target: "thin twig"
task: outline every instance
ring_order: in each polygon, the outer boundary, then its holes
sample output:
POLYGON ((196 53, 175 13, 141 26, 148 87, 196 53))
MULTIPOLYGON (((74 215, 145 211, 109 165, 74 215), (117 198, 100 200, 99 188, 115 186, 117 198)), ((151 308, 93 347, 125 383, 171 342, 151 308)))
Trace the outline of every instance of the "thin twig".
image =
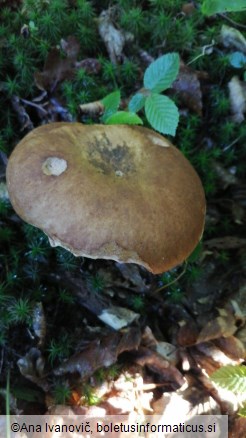
POLYGON ((244 25, 240 23, 238 23, 233 20, 227 16, 222 13, 218 13, 217 15, 224 19, 232 25, 237 28, 244 30, 246 30, 246 25, 244 25))
POLYGON ((178 281, 186 272, 187 268, 187 260, 184 264, 184 268, 180 274, 173 280, 167 284, 164 285, 154 291, 154 294, 158 293, 167 288, 178 281))

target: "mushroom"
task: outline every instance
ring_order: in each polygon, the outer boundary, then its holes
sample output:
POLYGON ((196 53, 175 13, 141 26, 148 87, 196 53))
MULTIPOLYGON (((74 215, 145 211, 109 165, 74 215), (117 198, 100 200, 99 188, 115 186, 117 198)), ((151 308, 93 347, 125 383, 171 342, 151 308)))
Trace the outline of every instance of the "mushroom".
POLYGON ((151 130, 143 127, 123 125, 84 125, 80 123, 72 123, 58 122, 39 127, 26 135, 13 151, 7 166, 7 186, 11 202, 15 210, 22 219, 44 231, 47 235, 52 246, 61 246, 76 255, 95 259, 100 258, 142 265, 154 274, 160 273, 170 269, 184 261, 197 245, 203 232, 205 211, 205 196, 199 177, 191 165, 178 149, 162 136, 151 130))

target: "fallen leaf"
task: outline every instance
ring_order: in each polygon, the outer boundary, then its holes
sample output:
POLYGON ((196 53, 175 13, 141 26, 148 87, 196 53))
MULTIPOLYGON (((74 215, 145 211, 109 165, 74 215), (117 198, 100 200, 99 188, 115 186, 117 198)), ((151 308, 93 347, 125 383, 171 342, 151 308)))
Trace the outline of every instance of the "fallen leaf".
POLYGON ((13 95, 11 99, 11 103, 14 110, 17 114, 18 119, 21 126, 20 130, 22 131, 22 130, 26 129, 29 131, 31 131, 34 127, 32 122, 26 110, 19 97, 15 95, 13 95))
POLYGON ((132 328, 125 332, 123 335, 118 332, 111 333, 101 339, 92 341, 83 351, 75 354, 54 370, 54 375, 62 375, 68 373, 79 373, 82 379, 90 377, 97 369, 104 367, 108 367, 116 362, 119 354, 124 351, 128 351, 137 348, 141 338, 139 329, 132 328), (131 344, 129 341, 131 339, 131 344))
POLYGON ((176 366, 179 360, 178 350, 176 346, 167 342, 163 342, 163 341, 157 343, 156 348, 157 353, 161 355, 164 359, 168 360, 172 365, 176 366))
POLYGON ((100 71, 102 67, 101 62, 94 58, 86 58, 86 59, 79 61, 78 60, 75 64, 75 66, 77 69, 81 68, 85 70, 88 74, 98 74, 100 71))
POLYGON ((26 378, 39 386, 46 391, 49 389, 48 381, 47 383, 43 376, 44 374, 44 359, 39 349, 33 347, 27 352, 25 356, 21 357, 17 362, 17 364, 22 375, 26 378))
POLYGON ((38 72, 38 71, 34 73, 35 84, 40 90, 44 90, 48 91, 53 92, 56 87, 58 83, 66 79, 71 79, 73 75, 73 61, 69 58, 62 58, 61 55, 60 50, 54 47, 49 53, 44 64, 44 68, 42 72, 38 72))
POLYGON ((155 373, 158 374, 161 381, 177 385, 178 387, 182 386, 185 382, 183 375, 180 372, 175 366, 171 365, 169 361, 165 360, 160 354, 149 349, 145 347, 140 347, 137 355, 135 358, 136 363, 142 366, 146 366, 155 373))
POLYGON ((215 364, 215 369, 217 366, 217 368, 225 365, 232 364, 233 362, 217 345, 215 341, 208 341, 210 342, 205 342, 201 343, 196 346, 196 349, 200 352, 206 357, 208 357, 212 359, 215 364))
POLYGON ((88 103, 79 105, 79 107, 81 114, 90 116, 91 117, 97 117, 101 116, 104 112, 105 108, 102 102, 100 101, 96 101, 88 103))
POLYGON ((229 429, 229 433, 228 438, 245 438, 246 434, 246 418, 236 418, 232 425, 231 425, 229 429))
POLYGON ((179 73, 177 79, 173 83, 171 87, 177 94, 180 98, 183 104, 193 111, 200 115, 202 114, 202 94, 201 89, 200 82, 198 78, 198 73, 188 66, 181 63, 179 73))
POLYGON ((228 337, 222 337, 214 341, 215 345, 221 349, 224 353, 225 354, 232 359, 232 360, 237 361, 246 357, 246 351, 244 346, 242 342, 234 336, 230 336, 228 337))
POLYGON ((120 330, 120 329, 129 325, 140 316, 140 315, 136 313, 129 309, 118 306, 111 306, 111 307, 103 309, 102 313, 98 315, 98 318, 106 324, 115 330, 120 330))
POLYGON ((244 119, 244 114, 246 110, 246 98, 245 83, 239 80, 238 76, 233 76, 231 80, 229 81, 228 86, 229 92, 229 96, 233 121, 236 123, 241 123, 244 119))
POLYGON ((98 30, 101 37, 104 42, 109 55, 110 59, 113 64, 117 64, 121 60, 122 56, 123 49, 126 42, 130 42, 133 41, 133 35, 127 32, 125 32, 116 28, 113 22, 113 8, 109 8, 108 10, 103 10, 100 15, 98 19, 98 30))
POLYGON ((196 343, 198 334, 198 330, 196 324, 191 320, 187 321, 184 321, 184 324, 181 324, 179 330, 178 328, 177 337, 177 344, 184 347, 193 345, 196 343))
POLYGON ((227 312, 227 314, 223 316, 219 316, 212 320, 207 323, 203 328, 199 334, 197 339, 197 343, 203 342, 219 338, 223 336, 223 337, 227 337, 232 335, 236 332, 238 328, 234 317, 231 313, 227 312))
POLYGON ((80 61, 76 59, 79 53, 80 45, 75 36, 69 36, 67 40, 61 39, 61 47, 66 55, 65 59, 62 55, 61 51, 57 48, 52 48, 46 59, 43 70, 42 72, 35 72, 34 77, 36 85, 39 89, 53 92, 59 83, 66 79, 72 79, 76 70, 82 68, 88 73, 98 73, 101 68, 100 62, 92 58, 85 59, 80 61))
POLYGON ((242 33, 238 30, 232 27, 226 25, 222 25, 220 36, 221 37, 221 41, 224 46, 224 47, 235 48, 240 51, 244 53, 246 53, 246 40, 242 33))

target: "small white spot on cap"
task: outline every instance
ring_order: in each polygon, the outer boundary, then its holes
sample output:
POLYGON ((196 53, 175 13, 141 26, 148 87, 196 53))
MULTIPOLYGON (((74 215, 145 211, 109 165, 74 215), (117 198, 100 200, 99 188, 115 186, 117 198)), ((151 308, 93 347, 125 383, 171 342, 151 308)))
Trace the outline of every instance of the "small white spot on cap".
POLYGON ((160 138, 156 136, 152 135, 148 135, 148 136, 153 143, 163 147, 168 147, 170 146, 168 142, 163 139, 163 140, 160 138))
POLYGON ((67 161, 61 158, 55 157, 50 157, 46 159, 42 165, 42 170, 45 175, 51 175, 58 176, 62 174, 67 168, 67 161))
POLYGON ((120 170, 116 170, 115 173, 116 176, 121 177, 125 174, 120 170))

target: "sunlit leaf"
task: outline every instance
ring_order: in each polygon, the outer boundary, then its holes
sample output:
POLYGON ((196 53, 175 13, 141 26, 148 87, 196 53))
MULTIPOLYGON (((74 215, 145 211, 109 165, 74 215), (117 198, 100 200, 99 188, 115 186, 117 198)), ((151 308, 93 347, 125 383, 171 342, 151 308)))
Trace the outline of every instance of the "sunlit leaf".
POLYGON ((222 367, 216 371, 211 375, 211 380, 215 383, 222 388, 229 390, 236 394, 242 394, 246 392, 246 366, 242 366, 238 365, 234 366, 232 365, 228 365, 222 367))
POLYGON ((133 112, 119 111, 112 115, 108 118, 105 121, 106 124, 129 124, 127 125, 143 124, 143 122, 139 116, 133 112))

